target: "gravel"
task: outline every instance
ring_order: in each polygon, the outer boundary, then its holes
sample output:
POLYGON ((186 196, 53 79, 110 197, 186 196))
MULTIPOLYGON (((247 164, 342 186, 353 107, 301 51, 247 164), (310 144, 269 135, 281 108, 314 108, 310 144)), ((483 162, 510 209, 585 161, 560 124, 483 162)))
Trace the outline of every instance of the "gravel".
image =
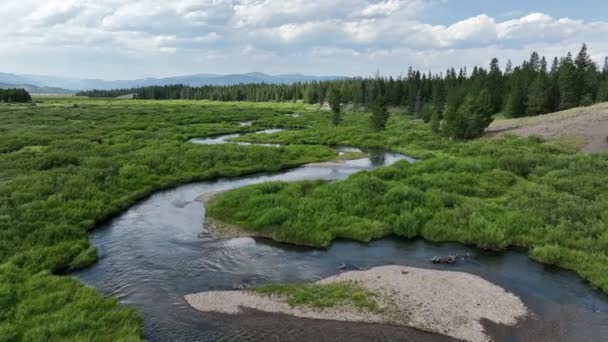
POLYGON ((380 323, 407 326, 468 341, 477 342, 492 341, 485 333, 481 320, 486 319, 498 324, 515 325, 527 315, 527 309, 519 298, 499 287, 479 277, 463 272, 442 271, 399 266, 382 266, 363 271, 354 271, 346 272, 318 281, 317 284, 324 284, 348 281, 355 281, 361 286, 378 294, 379 306, 385 309, 378 313, 362 311, 350 306, 344 306, 322 309, 304 306, 292 307, 282 298, 259 295, 249 291, 216 291, 187 295, 186 300, 193 308, 205 312, 216 312, 228 314, 239 314, 242 308, 247 308, 305 318, 357 322, 380 323))

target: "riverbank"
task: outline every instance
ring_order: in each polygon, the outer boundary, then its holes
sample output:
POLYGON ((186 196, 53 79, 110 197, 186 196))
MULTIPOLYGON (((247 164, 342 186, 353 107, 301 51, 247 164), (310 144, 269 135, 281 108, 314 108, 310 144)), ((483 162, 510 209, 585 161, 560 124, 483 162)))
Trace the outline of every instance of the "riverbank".
POLYGON ((492 340, 485 334, 481 321, 485 320, 504 325, 515 325, 527 315, 527 309, 519 298, 499 287, 479 277, 467 273, 424 269, 400 266, 382 266, 363 271, 350 271, 318 281, 314 284, 321 286, 351 282, 362 288, 375 294, 371 300, 375 301, 377 310, 366 309, 348 304, 325 307, 304 304, 290 305, 286 296, 262 294, 252 290, 234 291, 212 291, 184 296, 186 300, 194 309, 205 312, 216 312, 228 314, 238 314, 245 308, 306 318, 316 319, 387 324, 406 326, 455 338, 475 342, 484 342, 492 340))

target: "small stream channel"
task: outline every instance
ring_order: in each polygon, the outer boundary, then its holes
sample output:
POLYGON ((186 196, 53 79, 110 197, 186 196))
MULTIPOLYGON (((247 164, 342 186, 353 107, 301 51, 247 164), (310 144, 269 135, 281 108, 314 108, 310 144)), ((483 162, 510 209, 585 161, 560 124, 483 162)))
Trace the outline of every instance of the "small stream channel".
MULTIPOLYGON (((289 246, 262 239, 240 238, 225 240, 201 239, 197 237, 203 230, 204 205, 194 199, 202 194, 236 188, 265 181, 330 180, 343 179, 356 172, 391 165, 400 160, 415 161, 405 156, 382 150, 369 150, 369 157, 334 165, 305 166, 273 174, 262 174, 184 185, 152 195, 92 232, 89 239, 98 248, 99 260, 90 267, 73 274, 84 283, 93 286, 106 295, 117 297, 121 303, 134 306, 143 318, 145 339, 154 341, 454 341, 449 338, 402 327, 355 323, 312 320, 250 311, 238 316, 203 313, 191 309, 182 297, 187 294, 211 290, 228 290, 241 283, 256 284, 311 281, 337 273, 336 267, 343 263, 365 267, 391 264, 462 271, 478 275, 518 295, 533 314, 515 327, 503 327, 487 323, 485 328, 496 341, 608 341, 608 297, 591 287, 573 273, 533 262, 524 254, 512 251, 493 253, 453 243, 436 244, 423 241, 388 238, 365 244, 349 241, 337 241, 326 249, 314 249, 289 246), (454 266, 434 266, 429 261, 434 255, 471 255, 454 266)), ((239 134, 190 140, 200 144, 220 144, 239 134)), ((340 147, 337 151, 357 151, 352 148, 340 147)), ((274 133, 278 130, 265 130, 259 134, 274 133)))

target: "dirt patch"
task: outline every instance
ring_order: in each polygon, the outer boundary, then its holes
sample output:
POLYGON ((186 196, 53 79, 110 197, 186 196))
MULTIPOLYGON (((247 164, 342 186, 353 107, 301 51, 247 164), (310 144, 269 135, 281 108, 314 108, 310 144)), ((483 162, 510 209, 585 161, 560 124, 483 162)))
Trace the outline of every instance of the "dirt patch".
POLYGON ((518 297, 479 277, 463 272, 440 271, 399 266, 383 266, 368 270, 347 272, 321 280, 316 284, 325 284, 343 282, 355 282, 362 287, 377 293, 381 307, 387 309, 380 312, 366 312, 351 306, 341 306, 321 309, 307 306, 290 306, 284 298, 263 296, 250 291, 216 291, 187 295, 185 297, 190 306, 200 311, 233 314, 241 313, 242 307, 273 313, 281 313, 306 318, 343 321, 378 323, 407 326, 464 340, 476 342, 484 342, 492 340, 485 333, 481 321, 485 320, 504 325, 514 325, 527 315, 527 309, 518 297))
POLYGON ((216 191, 209 191, 201 194, 194 200, 204 204, 208 204, 210 202, 215 198, 228 190, 218 190, 216 191))
POLYGON ((532 117, 528 117, 515 119, 504 119, 494 121, 486 131, 487 135, 493 135, 498 136, 506 134, 513 134, 523 136, 537 135, 549 140, 566 140, 576 143, 582 152, 591 153, 604 152, 608 151, 608 103, 603 103, 592 106, 576 108, 564 111, 532 117))

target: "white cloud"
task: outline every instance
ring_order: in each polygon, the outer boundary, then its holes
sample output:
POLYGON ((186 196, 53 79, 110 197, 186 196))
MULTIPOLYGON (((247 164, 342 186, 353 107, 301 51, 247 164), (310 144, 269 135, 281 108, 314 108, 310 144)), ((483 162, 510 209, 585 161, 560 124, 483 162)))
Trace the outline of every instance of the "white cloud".
POLYGON ((584 41, 589 42, 595 56, 608 52, 608 21, 592 22, 568 18, 555 18, 545 13, 534 13, 507 20, 481 14, 445 25, 431 24, 421 19, 420 13, 445 4, 440 0, 325 0, 321 1, 299 0, 135 0, 128 2, 112 0, 4 0, 0 4, 0 47, 4 53, 0 57, 0 64, 18 69, 43 67, 31 63, 34 57, 60 49, 66 50, 51 65, 62 66, 66 70, 76 70, 80 55, 94 59, 86 62, 110 65, 128 71, 133 70, 133 60, 156 71, 153 64, 163 60, 164 73, 181 66, 186 73, 189 60, 194 71, 231 72, 243 67, 249 70, 271 71, 277 69, 294 72, 312 63, 332 74, 366 72, 385 67, 393 73, 411 63, 418 67, 438 69, 455 63, 460 55, 470 57, 472 62, 486 64, 488 50, 497 56, 526 55, 533 49, 552 51, 578 46, 584 41), (169 66, 168 53, 180 61, 179 65, 169 66), (199 65, 205 66, 207 70, 194 70, 199 65), (209 60, 216 61, 214 65, 207 64, 209 60))
POLYGON ((372 3, 366 6, 361 12, 361 16, 365 17, 388 16, 396 12, 405 4, 401 1, 395 0, 388 0, 378 3, 372 3))

